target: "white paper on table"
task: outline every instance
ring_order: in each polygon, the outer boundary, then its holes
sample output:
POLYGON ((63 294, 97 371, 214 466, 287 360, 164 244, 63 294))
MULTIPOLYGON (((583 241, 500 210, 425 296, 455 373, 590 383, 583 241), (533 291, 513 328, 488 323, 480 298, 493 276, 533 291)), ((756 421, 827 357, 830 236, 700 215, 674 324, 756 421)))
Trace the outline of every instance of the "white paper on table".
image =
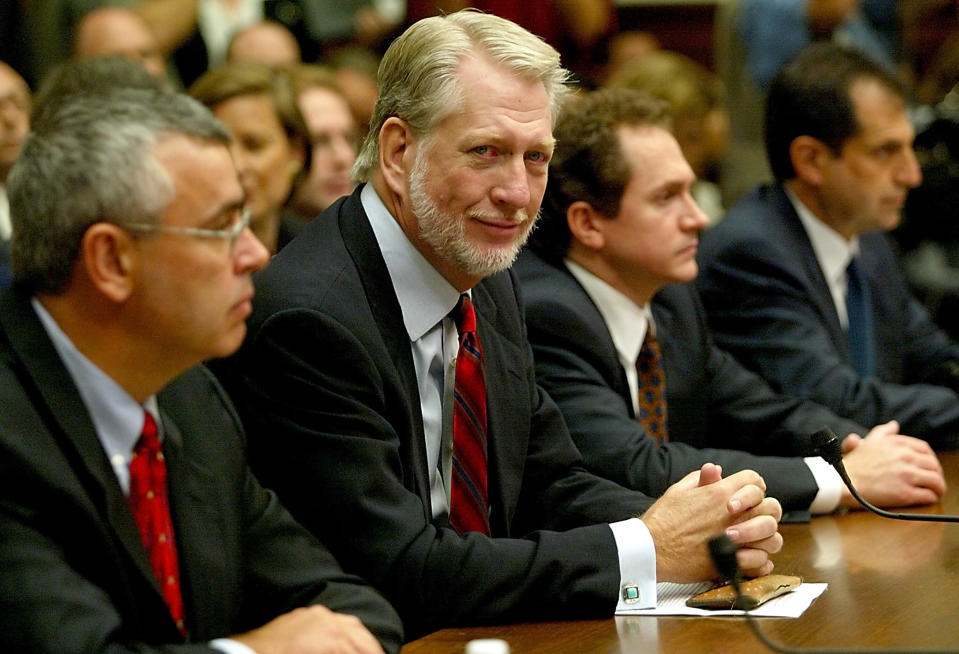
MULTIPOLYGON (((680 584, 664 582, 657 584, 657 608, 620 609, 615 615, 640 615, 659 616, 676 615, 699 616, 742 616, 744 611, 736 609, 711 610, 687 607, 686 600, 713 587, 711 582, 688 584, 680 584)), ((755 617, 799 617, 827 588, 827 583, 808 583, 804 582, 793 591, 772 599, 749 612, 755 617)))

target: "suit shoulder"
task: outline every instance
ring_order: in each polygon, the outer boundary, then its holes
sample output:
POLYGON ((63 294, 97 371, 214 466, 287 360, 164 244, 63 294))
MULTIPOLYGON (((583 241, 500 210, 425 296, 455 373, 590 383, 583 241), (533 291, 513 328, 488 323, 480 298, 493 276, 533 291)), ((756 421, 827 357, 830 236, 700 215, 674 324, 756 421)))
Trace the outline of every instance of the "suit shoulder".
POLYGON ((357 260, 362 257, 364 266, 376 266, 369 260, 381 257, 358 199, 352 196, 336 203, 305 227, 299 237, 277 254, 265 269, 254 276, 256 292, 253 303, 254 311, 248 322, 251 333, 255 334, 262 325, 274 315, 291 310, 323 311, 333 314, 350 311, 368 295, 357 260), (344 234, 344 225, 358 234, 344 234))
POLYGON ((213 431, 213 425, 233 423, 235 430, 240 431, 240 420, 231 401, 215 375, 204 365, 200 364, 189 369, 170 382, 157 396, 161 409, 172 417, 177 424, 208 424, 213 431))
POLYGON ((556 264, 547 261, 531 251, 527 250, 521 254, 513 268, 520 285, 524 302, 528 312, 532 312, 540 308, 557 302, 559 297, 580 287, 572 276, 563 268, 556 264))

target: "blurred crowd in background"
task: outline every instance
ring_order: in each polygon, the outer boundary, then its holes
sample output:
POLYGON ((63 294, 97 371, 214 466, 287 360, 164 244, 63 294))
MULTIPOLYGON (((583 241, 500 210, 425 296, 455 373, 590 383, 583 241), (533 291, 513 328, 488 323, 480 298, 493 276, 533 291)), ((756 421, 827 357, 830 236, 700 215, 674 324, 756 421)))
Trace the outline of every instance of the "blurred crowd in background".
POLYGON ((234 155, 251 208, 254 231, 273 252, 284 245, 306 222, 351 189, 350 170, 375 102, 378 59, 395 35, 419 18, 471 6, 511 19, 555 45, 583 89, 609 85, 636 87, 666 100, 672 109, 675 135, 699 179, 695 191, 697 201, 714 223, 741 193, 770 177, 761 134, 763 90, 779 68, 811 41, 829 39, 854 44, 901 75, 913 92, 913 112, 924 182, 910 194, 903 224, 895 233, 909 279, 941 325, 959 338, 959 29, 959 0, 720 0, 707 7, 713 28, 704 37, 686 33, 681 22, 668 27, 644 25, 640 1, 618 4, 610 0, 529 0, 525 2, 449 0, 6 0, 0 4, 0 239, 10 239, 10 224, 3 182, 29 126, 32 97, 42 96, 44 84, 82 57, 120 56, 137 61, 154 77, 199 99, 229 126, 235 137, 234 155), (682 50, 693 39, 709 41, 682 50))

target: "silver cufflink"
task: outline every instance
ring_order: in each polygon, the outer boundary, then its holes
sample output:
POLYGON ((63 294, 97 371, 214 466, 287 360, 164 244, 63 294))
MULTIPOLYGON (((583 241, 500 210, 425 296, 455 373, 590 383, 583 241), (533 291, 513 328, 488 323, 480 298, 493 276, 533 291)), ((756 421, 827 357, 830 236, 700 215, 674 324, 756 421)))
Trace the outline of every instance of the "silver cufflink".
POLYGON ((640 599, 640 590, 638 586, 634 584, 624 584, 622 587, 622 593, 623 599, 626 604, 632 604, 638 602, 640 599))

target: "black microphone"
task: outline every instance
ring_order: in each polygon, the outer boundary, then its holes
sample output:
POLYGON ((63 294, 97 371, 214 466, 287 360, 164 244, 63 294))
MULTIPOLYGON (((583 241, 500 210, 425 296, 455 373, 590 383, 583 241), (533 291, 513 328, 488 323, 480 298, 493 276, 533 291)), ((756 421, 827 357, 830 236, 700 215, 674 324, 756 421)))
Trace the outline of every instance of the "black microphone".
POLYGON ((906 649, 849 649, 797 648, 785 646, 771 640, 760 628, 757 621, 750 612, 749 605, 741 595, 740 582, 741 578, 736 557, 737 546, 726 535, 719 535, 710 540, 708 544, 711 558, 715 567, 732 586, 736 596, 733 608, 742 609, 747 622, 758 639, 769 649, 786 654, 946 654, 958 654, 959 650, 918 650, 914 648, 906 649))
POLYGON ((902 520, 940 522, 959 522, 959 516, 949 515, 896 513, 885 510, 875 506, 862 497, 853 485, 844 467, 840 440, 830 428, 825 427, 812 434, 811 438, 815 451, 828 463, 834 467, 853 496, 866 509, 883 517, 902 520))

